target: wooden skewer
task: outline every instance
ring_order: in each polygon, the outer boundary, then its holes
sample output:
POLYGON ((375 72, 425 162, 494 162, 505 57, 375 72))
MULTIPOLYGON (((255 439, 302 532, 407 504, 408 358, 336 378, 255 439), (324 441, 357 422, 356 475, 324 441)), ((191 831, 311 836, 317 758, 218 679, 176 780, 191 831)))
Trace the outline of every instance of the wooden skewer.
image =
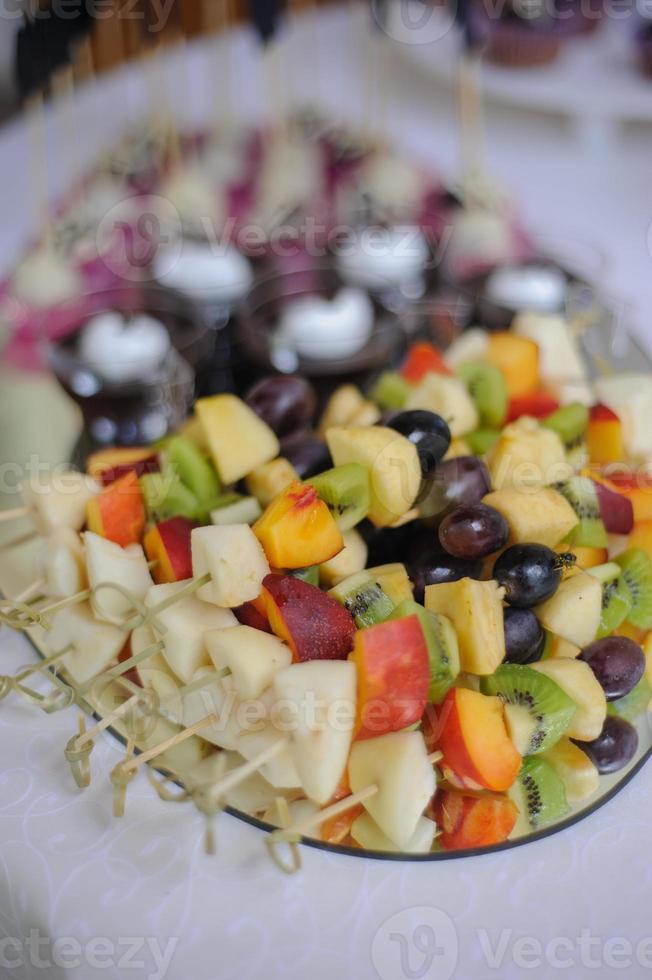
POLYGON ((26 506, 22 506, 14 508, 0 511, 0 523, 3 523, 7 521, 14 520, 27 516, 32 512, 30 507, 26 506))
POLYGON ((289 737, 285 737, 270 745, 251 760, 233 769, 220 780, 207 787, 206 791, 209 797, 215 801, 222 799, 226 794, 260 769, 265 764, 273 759, 286 749, 290 742, 289 737))
POLYGON ((467 207, 471 204, 472 185, 473 179, 482 171, 483 149, 482 122, 482 103, 479 78, 480 64, 478 56, 464 52, 460 58, 457 77, 458 99, 458 115, 459 119, 463 190, 467 207))
POLYGON ((33 601, 46 584, 44 578, 39 578, 28 586, 18 595, 14 597, 14 601, 21 602, 33 601))

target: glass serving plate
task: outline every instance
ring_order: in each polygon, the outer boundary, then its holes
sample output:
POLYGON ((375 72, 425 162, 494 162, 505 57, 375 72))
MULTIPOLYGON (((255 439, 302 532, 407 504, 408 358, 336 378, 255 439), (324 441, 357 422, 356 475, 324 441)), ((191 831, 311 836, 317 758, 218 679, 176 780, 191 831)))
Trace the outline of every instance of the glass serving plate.
MULTIPOLYGON (((477 855, 510 849, 559 833, 588 817, 612 799, 636 776, 652 755, 652 715, 644 714, 635 723, 639 738, 638 750, 628 765, 617 773, 601 777, 598 791, 583 803, 572 807, 570 813, 560 820, 542 829, 514 837, 499 845, 456 851, 434 851, 423 854, 363 850, 355 847, 328 843, 311 837, 302 837, 302 843, 315 848, 351 856, 396 861, 441 861, 473 857, 477 855)), ((618 328, 614 316, 592 306, 592 322, 579 335, 592 376, 599 374, 607 362, 612 370, 652 370, 650 359, 635 341, 618 328)), ((34 538, 26 543, 3 549, 0 565, 0 588, 6 596, 17 596, 34 578, 33 561, 39 541, 34 538)), ((104 692, 102 700, 79 697, 76 702, 83 711, 100 720, 111 697, 119 693, 109 688, 104 692)), ((174 767, 161 757, 153 767, 157 772, 170 776, 181 784, 184 776, 181 756, 177 756, 174 767)), ((277 829, 255 816, 229 805, 225 807, 227 813, 265 832, 277 829)), ((47 648, 46 633, 40 628, 35 628, 25 633, 39 656, 44 657, 53 652, 47 648)), ((126 729, 118 720, 107 729, 119 742, 126 743, 126 729)), ((150 733, 136 747, 136 754, 158 740, 150 733)), ((188 749, 188 763, 196 764, 198 747, 193 743, 188 749)), ((62 746, 62 778, 70 778, 64 759, 62 746)), ((107 778, 104 772, 96 778, 107 778)))

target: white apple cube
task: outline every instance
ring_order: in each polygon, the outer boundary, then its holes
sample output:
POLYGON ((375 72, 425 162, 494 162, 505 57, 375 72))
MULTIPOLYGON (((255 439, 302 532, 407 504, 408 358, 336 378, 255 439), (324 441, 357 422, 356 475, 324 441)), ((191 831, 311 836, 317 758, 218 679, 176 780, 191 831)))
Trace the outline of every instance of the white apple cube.
POLYGON ((352 739, 356 706, 356 671, 352 662, 324 660, 293 664, 277 672, 274 677, 273 688, 278 704, 283 703, 283 727, 290 733, 293 759, 307 797, 319 804, 325 804, 331 799, 345 770, 352 739))
MULTIPOLYGON (((295 764, 291 748, 288 744, 285 749, 268 762, 262 765, 259 770, 268 782, 275 787, 281 789, 297 789, 301 787, 302 783, 295 764)), ((239 736, 237 746, 241 755, 248 760, 253 759, 279 741, 287 737, 270 723, 265 725, 259 730, 242 730, 239 736)))
MULTIPOLYGON (((205 631, 237 625, 237 621, 231 612, 201 601, 194 594, 184 597, 162 611, 155 614, 155 619, 165 630, 156 636, 164 641, 164 656, 168 664, 177 676, 184 682, 189 682, 198 669, 203 666, 210 666, 211 662, 204 641, 205 631)), ((145 597, 145 607, 152 609, 165 600, 170 598, 187 585, 187 581, 152 586, 145 597)))
POLYGON ((197 594, 200 600, 225 608, 236 607, 259 596, 262 589, 262 582, 270 568, 260 543, 248 524, 209 526, 192 529, 191 540, 193 576, 197 579, 210 572, 211 581, 200 588, 197 594))
POLYGON ((243 700, 258 698, 271 685, 275 672, 292 662, 292 654, 288 646, 275 636, 246 625, 239 625, 225 629, 210 631, 205 634, 205 643, 214 665, 218 670, 226 667, 230 670, 238 696, 243 700))
POLYGON ((89 603, 79 603, 59 610, 53 617, 51 630, 47 633, 48 649, 54 653, 73 643, 73 649, 63 657, 61 661, 75 685, 82 685, 108 668, 116 659, 127 639, 127 634, 115 626, 97 620, 89 603))
POLYGON ((223 677, 211 667, 203 667, 198 670, 193 678, 193 682, 201 679, 205 682, 198 689, 182 694, 182 724, 186 727, 190 727, 213 713, 218 717, 215 723, 201 729, 197 735, 219 747, 232 750, 237 747, 240 730, 237 709, 238 705, 236 693, 230 677, 223 677))
POLYGON ((435 823, 427 817, 419 817, 414 833, 404 847, 398 847, 379 827, 368 813, 364 812, 351 824, 351 835, 356 842, 366 850, 414 853, 427 853, 431 850, 437 828, 435 823))
MULTIPOLYGON (((88 530, 83 536, 86 552, 87 575, 90 587, 95 588, 102 583, 115 583, 132 593, 139 600, 143 600, 153 584, 144 550, 139 544, 132 544, 125 548, 88 530)), ((97 618, 112 623, 122 623, 134 609, 128 598, 117 591, 109 589, 101 589, 91 597, 91 604, 97 618)))
POLYGON ((37 562, 39 573, 45 579, 45 591, 47 595, 56 598, 65 598, 76 594, 87 587, 86 565, 83 544, 78 533, 68 527, 59 527, 50 534, 42 549, 37 562))
MULTIPOLYGON (((227 792, 225 799, 227 804, 250 815, 260 815, 274 804, 278 791, 267 782, 260 773, 254 773, 242 782, 227 792)), ((209 755, 190 771, 185 781, 189 790, 193 791, 201 787, 208 788, 217 783, 221 776, 244 764, 246 760, 236 752, 223 750, 209 755)))
POLYGON ((436 779, 433 766, 428 760, 428 755, 422 734, 418 731, 390 733, 379 737, 357 741, 352 748, 349 763, 349 779, 352 792, 356 793, 372 785, 378 786, 378 792, 364 801, 365 808, 385 835, 401 850, 405 849, 416 831, 418 823, 436 788, 436 779))
POLYGON ((33 480, 22 487, 22 495, 25 505, 31 508, 35 524, 41 533, 47 534, 60 527, 68 527, 78 532, 86 521, 86 509, 88 502, 100 492, 101 488, 90 476, 76 471, 70 471, 54 475, 51 479, 33 480))
MULTIPOLYGON (((180 724, 182 720, 182 701, 179 692, 181 686, 178 679, 171 669, 160 651, 156 651, 151 654, 135 668, 144 688, 151 690, 158 697, 158 703, 161 713, 172 721, 180 724)), ((140 626, 132 631, 130 642, 132 656, 137 655, 156 642, 155 632, 149 626, 140 626)))
MULTIPOLYGON (((290 824, 294 824, 311 818, 319 812, 320 807, 311 800, 303 799, 294 800, 288 801, 288 814, 290 824)), ((276 827, 281 828, 285 825, 277 801, 275 800, 272 806, 262 815, 262 820, 276 827)), ((319 838, 320 834, 320 829, 317 825, 312 832, 307 832, 305 836, 319 838)))

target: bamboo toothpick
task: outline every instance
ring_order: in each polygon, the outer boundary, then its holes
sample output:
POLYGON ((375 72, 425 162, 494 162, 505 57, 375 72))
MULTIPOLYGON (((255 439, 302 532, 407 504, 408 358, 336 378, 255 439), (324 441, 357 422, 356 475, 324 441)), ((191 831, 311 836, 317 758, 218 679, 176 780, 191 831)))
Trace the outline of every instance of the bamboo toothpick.
POLYGON ((463 193, 467 207, 472 203, 471 198, 474 179, 482 173, 484 153, 483 146, 483 120, 480 75, 480 58, 476 55, 465 50, 460 56, 457 75, 458 115, 463 193))

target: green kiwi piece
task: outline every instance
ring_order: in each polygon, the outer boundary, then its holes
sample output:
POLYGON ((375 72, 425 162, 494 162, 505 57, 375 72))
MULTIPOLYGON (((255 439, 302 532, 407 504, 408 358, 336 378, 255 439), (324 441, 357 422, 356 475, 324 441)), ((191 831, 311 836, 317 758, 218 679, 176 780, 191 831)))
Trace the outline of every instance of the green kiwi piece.
POLYGON ((537 755, 525 759, 516 781, 507 794, 516 803, 521 815, 511 836, 518 837, 540 829, 558 821, 570 812, 564 784, 550 763, 537 755))
POLYGON ((624 582, 630 596, 631 608, 627 618, 634 626, 645 630, 652 629, 652 561, 644 550, 636 548, 632 548, 618 555, 614 560, 619 566, 622 571, 624 582))
POLYGON ((199 519, 201 512, 201 508, 197 499, 188 487, 173 473, 169 471, 157 473, 144 474, 139 479, 139 483, 143 496, 148 517, 157 523, 170 517, 181 516, 192 520, 199 519))
POLYGON ((387 410, 399 410, 403 408, 412 387, 398 372, 385 372, 378 378, 371 391, 369 397, 381 408, 387 410))
POLYGON ((211 522, 217 525, 252 524, 261 516, 262 510, 258 501, 255 497, 242 495, 235 493, 221 495, 215 502, 215 506, 211 511, 211 522))
POLYGON ((169 440, 165 451, 166 467, 172 470, 207 510, 214 506, 220 495, 221 489, 217 474, 213 466, 201 453, 195 444, 185 436, 175 436, 169 440))
POLYGON ((363 571, 348 577, 330 590, 330 594, 346 608, 352 615, 359 629, 370 627, 386 620, 395 608, 394 604, 378 583, 373 581, 368 572, 363 571))
POLYGON ((466 385, 475 403, 482 422, 490 428, 499 428, 504 421, 507 409, 508 397, 506 382, 502 372, 494 365, 487 362, 470 361, 459 365, 457 369, 458 375, 466 385))
POLYGON ((559 408, 544 419, 541 424, 557 433, 567 448, 574 447, 583 436, 588 426, 589 412, 586 406, 578 402, 573 402, 559 408))
POLYGON ((630 722, 634 721, 646 711, 652 699, 652 689, 645 675, 634 688, 625 696, 609 703, 607 708, 608 714, 621 717, 630 722))
POLYGON ((594 484, 590 479, 579 476, 572 476, 568 480, 554 485, 556 489, 566 498, 579 518, 579 522, 566 538, 566 542, 572 545, 588 547, 603 548, 607 546, 607 534, 601 516, 600 508, 594 484))
POLYGON ((314 565, 298 569, 288 570, 285 574, 296 578, 315 586, 319 585, 319 565, 314 565))
POLYGON ((524 757, 548 750, 565 734, 577 708, 575 702, 551 679, 526 666, 514 664, 504 664, 497 669, 494 674, 483 678, 481 684, 482 693, 498 696, 505 705, 505 718, 510 736, 517 750, 524 757))
POLYGON ((479 429, 464 436, 464 439, 473 454, 478 456, 485 455, 493 446, 499 437, 500 433, 498 430, 490 429, 479 429))
POLYGON ((600 639, 610 634, 622 624, 627 618, 631 608, 631 597, 619 565, 614 562, 610 562, 587 569, 588 573, 600 581, 602 588, 602 607, 600 623, 596 638, 600 639))
POLYGON ((400 619, 413 615, 417 616, 422 627, 428 651, 430 671, 429 701, 434 704, 440 704, 455 681, 460 671, 460 662, 457 635, 450 621, 445 617, 427 610, 417 602, 406 599, 399 603, 388 618, 391 620, 400 619))
POLYGON ((315 488, 320 499, 327 504, 341 531, 349 530, 359 523, 368 513, 370 505, 370 491, 368 471, 359 463, 348 463, 328 470, 311 478, 307 482, 315 488))

